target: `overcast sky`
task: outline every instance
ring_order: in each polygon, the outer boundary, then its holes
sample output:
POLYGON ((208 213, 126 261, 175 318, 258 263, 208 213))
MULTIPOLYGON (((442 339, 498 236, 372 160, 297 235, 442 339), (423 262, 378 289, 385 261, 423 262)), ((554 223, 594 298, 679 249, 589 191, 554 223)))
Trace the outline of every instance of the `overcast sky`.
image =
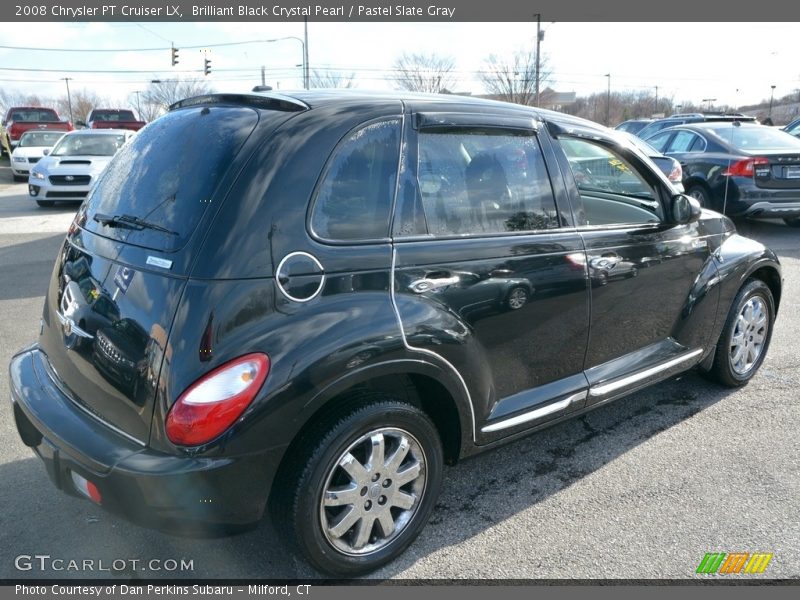
MULTIPOLYGON (((772 84, 777 98, 800 88, 800 41, 796 23, 542 23, 546 33, 541 50, 549 59, 556 91, 605 92, 610 72, 612 90, 651 90, 679 102, 715 98, 717 102, 739 106, 769 98, 772 84)), ((51 97, 65 94, 63 77, 71 77, 71 89, 88 88, 118 105, 126 105, 133 90, 143 90, 151 79, 175 76, 202 78, 203 54, 196 46, 303 35, 303 23, 72 23, 0 24, 0 46, 102 50, 164 48, 173 43, 180 48, 180 65, 172 69, 169 50, 109 52, 73 52, 0 49, 0 82, 2 86, 51 97), (119 71, 114 73, 87 73, 80 70, 119 71)), ((454 91, 483 93, 475 74, 488 54, 509 55, 518 49, 534 47, 536 23, 312 23, 308 25, 310 68, 329 67, 354 76, 357 88, 392 89, 390 65, 404 51, 433 53, 454 57, 459 82, 454 91)), ((261 65, 266 66, 267 83, 285 90, 301 87, 301 45, 297 40, 276 41, 211 48, 212 74, 207 79, 217 91, 245 91, 260 82, 261 65)))

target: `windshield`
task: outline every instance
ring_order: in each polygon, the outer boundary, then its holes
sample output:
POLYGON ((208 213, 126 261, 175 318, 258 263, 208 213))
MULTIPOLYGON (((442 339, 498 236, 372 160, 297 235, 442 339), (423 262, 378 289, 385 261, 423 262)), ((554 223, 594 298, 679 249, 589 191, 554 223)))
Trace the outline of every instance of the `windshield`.
POLYGON ((745 152, 752 153, 775 151, 784 152, 782 151, 800 153, 800 140, 786 132, 765 126, 744 126, 732 127, 721 129, 714 129, 713 132, 722 140, 730 144, 735 148, 745 152))
POLYGON ((27 132, 20 138, 19 147, 49 147, 54 145, 64 134, 63 132, 27 132))
POLYGON ((65 135, 55 147, 52 153, 53 156, 113 156, 119 148, 123 146, 125 142, 125 135, 81 134, 76 135, 65 135))
POLYGON ((208 206, 215 201, 215 191, 242 145, 257 124, 259 117, 254 109, 243 107, 215 106, 209 107, 200 106, 173 111, 154 121, 139 133, 115 156, 98 181, 87 206, 87 229, 101 235, 148 248, 169 251, 180 249, 192 234, 208 206), (103 216, 139 219, 158 225, 167 231, 146 227, 111 227, 103 216), (99 215, 100 223, 93 218, 99 215))

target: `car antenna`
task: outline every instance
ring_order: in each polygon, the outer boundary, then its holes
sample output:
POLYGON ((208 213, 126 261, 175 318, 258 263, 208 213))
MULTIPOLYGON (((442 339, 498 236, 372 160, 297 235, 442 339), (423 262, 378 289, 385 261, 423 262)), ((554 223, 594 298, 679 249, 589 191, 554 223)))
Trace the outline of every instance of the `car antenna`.
MULTIPOLYGON (((722 214, 725 215, 726 213, 728 192, 730 183, 730 175, 726 175, 724 196, 723 199, 723 209, 722 214)), ((741 121, 735 119, 732 124, 733 128, 737 128, 741 127, 741 121)), ((729 142, 731 146, 731 150, 735 148, 733 141, 734 133, 732 129, 729 142)), ((730 172, 732 158, 729 155, 727 168, 725 172, 728 173, 730 172)))

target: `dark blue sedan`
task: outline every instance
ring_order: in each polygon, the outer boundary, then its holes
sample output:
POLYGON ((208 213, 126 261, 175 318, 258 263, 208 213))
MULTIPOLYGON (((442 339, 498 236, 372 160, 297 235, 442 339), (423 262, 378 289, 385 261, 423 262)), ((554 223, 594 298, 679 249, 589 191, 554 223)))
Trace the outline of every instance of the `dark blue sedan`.
POLYGON ((646 140, 656 149, 679 160, 683 169, 683 183, 687 194, 693 196, 704 206, 734 217, 781 218, 790 226, 800 227, 800 139, 780 130, 752 123, 708 122, 668 128, 646 140))

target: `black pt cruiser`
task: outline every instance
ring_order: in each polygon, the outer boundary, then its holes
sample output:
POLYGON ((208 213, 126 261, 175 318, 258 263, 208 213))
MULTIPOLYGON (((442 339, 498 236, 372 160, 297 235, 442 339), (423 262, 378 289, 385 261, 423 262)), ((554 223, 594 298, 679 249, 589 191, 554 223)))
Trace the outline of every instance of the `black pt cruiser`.
POLYGON ((180 101, 119 152, 72 223, 51 275, 37 342, 15 355, 10 366, 14 414, 21 439, 41 458, 54 485, 142 524, 173 531, 208 527, 236 529, 255 524, 268 508, 287 544, 300 550, 317 569, 339 575, 361 574, 393 559, 409 545, 427 521, 440 489, 444 465, 587 411, 695 366, 727 386, 742 386, 755 374, 766 355, 781 294, 781 270, 774 252, 738 234, 730 220, 677 193, 649 159, 609 129, 554 112, 469 98, 313 91, 294 94, 210 95, 180 101))

